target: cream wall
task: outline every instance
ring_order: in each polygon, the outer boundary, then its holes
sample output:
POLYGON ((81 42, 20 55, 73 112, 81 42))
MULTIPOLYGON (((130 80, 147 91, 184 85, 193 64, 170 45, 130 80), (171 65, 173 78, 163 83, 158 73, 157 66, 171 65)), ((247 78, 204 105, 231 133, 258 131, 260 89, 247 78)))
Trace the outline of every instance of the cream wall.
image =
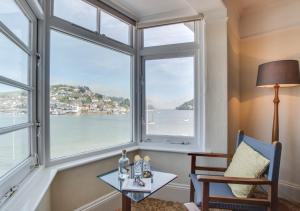
MULTIPOLYGON (((76 209, 97 199, 113 191, 113 189, 104 183, 99 180, 96 176, 107 172, 113 169, 117 168, 119 156, 114 157, 110 158, 96 162, 63 171, 58 173, 55 178, 51 186, 51 210, 56 211, 70 211, 76 209)), ((138 152, 132 152, 128 154, 129 159, 133 160, 133 154, 138 152)), ((117 207, 121 207, 120 203, 117 207)))
POLYGON ((228 46, 228 153, 233 154, 234 152, 237 132, 240 128, 240 84, 239 80, 240 72, 239 74, 240 62, 240 45, 239 24, 239 20, 240 16, 239 13, 238 0, 224 0, 225 5, 226 3, 228 14, 228 36, 227 40, 228 46))
MULTIPOLYGON (((294 16, 300 20, 300 1, 292 1, 292 3, 283 7, 280 13, 280 17, 286 22, 284 24, 282 19, 275 29, 277 19, 274 17, 278 14, 275 12, 280 10, 281 4, 275 4, 269 5, 270 9, 274 13, 267 12, 256 17, 254 12, 245 12, 241 17, 242 33, 248 36, 241 39, 240 48, 241 46, 240 61, 240 85, 241 107, 240 117, 241 125, 245 132, 250 135, 267 142, 271 141, 272 122, 273 114, 273 89, 259 88, 255 87, 258 65, 265 62, 282 59, 300 59, 300 23, 296 24, 294 16), (255 33, 255 37, 250 35, 255 33)), ((300 202, 300 158, 299 160, 300 149, 300 87, 294 87, 296 88, 280 89, 280 97, 281 101, 280 106, 280 140, 283 145, 280 176, 280 194, 289 199, 300 202)), ((267 11, 267 6, 263 8, 267 11)))
MULTIPOLYGON (((241 46, 241 126, 247 134, 266 141, 270 143, 271 139, 273 109, 273 89, 259 88, 255 87, 257 73, 257 69, 259 64, 269 61, 283 59, 300 59, 300 24, 299 27, 288 29, 280 32, 276 32, 261 36, 241 40, 241 46)), ((280 106, 280 140, 283 145, 280 179, 285 183, 289 183, 300 191, 299 185, 300 181, 299 172, 300 174, 300 161, 299 157, 300 151, 300 109, 300 87, 294 88, 280 89, 280 97, 281 101, 280 106)), ((300 202, 300 196, 298 192, 297 199, 300 202)))
POLYGON ((51 188, 49 188, 43 197, 39 205, 36 210, 37 211, 50 211, 52 210, 51 205, 51 188))
POLYGON ((269 32, 284 29, 291 27, 296 26, 300 24, 300 12, 299 14, 300 0, 270 0, 266 2, 261 1, 261 3, 245 9, 240 13, 242 13, 240 21, 240 34, 242 38, 249 37, 262 34, 263 33, 269 33, 269 32))
POLYGON ((206 62, 207 66, 206 79, 206 94, 205 99, 206 103, 205 120, 206 118, 205 127, 205 150, 225 153, 227 152, 228 128, 228 88, 227 90, 228 82, 228 67, 227 54, 228 56, 227 47, 227 16, 218 18, 206 18, 206 62))

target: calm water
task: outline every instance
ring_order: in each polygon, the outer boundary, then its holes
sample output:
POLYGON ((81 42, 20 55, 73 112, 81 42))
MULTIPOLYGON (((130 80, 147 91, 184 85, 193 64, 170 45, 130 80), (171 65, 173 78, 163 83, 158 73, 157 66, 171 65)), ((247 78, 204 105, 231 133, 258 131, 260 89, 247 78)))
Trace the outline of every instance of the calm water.
MULTIPOLYGON (((0 135, 0 177, 14 166, 18 164, 28 157, 30 152, 28 141, 29 134, 27 129, 23 129, 10 133, 0 135)), ((5 113, 0 113, 0 127, 5 127, 26 122, 27 122, 27 114, 5 113)))
MULTIPOLYGON (((52 158, 60 157, 113 146, 130 142, 131 138, 131 125, 130 114, 109 115, 91 114, 85 114, 81 115, 50 115, 50 122, 51 146, 50 150, 52 158)), ((157 135, 178 135, 193 136, 194 124, 193 111, 165 110, 154 110, 147 113, 148 124, 146 130, 148 134, 157 135)), ((25 129, 13 133, 0 136, 0 176, 25 158, 29 155, 28 142, 28 131, 25 129)), ((0 126, 2 127, 26 121, 26 114, 15 115, 0 113, 0 126)))

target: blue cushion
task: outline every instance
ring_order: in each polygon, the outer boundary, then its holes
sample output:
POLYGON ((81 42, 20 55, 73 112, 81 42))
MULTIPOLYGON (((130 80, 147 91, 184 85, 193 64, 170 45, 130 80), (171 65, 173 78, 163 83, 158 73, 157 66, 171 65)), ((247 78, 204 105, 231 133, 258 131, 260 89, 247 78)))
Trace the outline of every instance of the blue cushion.
MULTIPOLYGON (((223 183, 210 183, 210 195, 221 196, 234 197, 233 193, 232 193, 230 188, 227 184, 223 183)), ((193 183, 195 190, 195 201, 194 201, 198 206, 201 204, 202 198, 202 183, 198 181, 197 176, 196 174, 191 174, 191 179, 193 183)))
MULTIPOLYGON (((212 208, 238 210, 245 210, 266 211, 266 207, 257 205, 241 204, 228 203, 214 202, 209 202, 209 207, 212 208)), ((230 187, 227 184, 223 183, 210 183, 210 187, 209 192, 210 196, 220 196, 235 197, 231 191, 230 187)), ((197 178, 197 174, 191 174, 190 176, 192 182, 195 189, 195 196, 194 201, 196 205, 200 207, 202 202, 202 182, 199 182, 197 178)))

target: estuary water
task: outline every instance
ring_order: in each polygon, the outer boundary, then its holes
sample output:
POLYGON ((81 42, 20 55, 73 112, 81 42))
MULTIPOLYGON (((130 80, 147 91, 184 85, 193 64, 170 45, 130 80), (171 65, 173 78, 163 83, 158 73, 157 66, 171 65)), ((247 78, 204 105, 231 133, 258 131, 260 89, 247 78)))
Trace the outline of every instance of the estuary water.
MULTIPOLYGON (((114 114, 110 115, 96 114, 50 115, 50 152, 51 158, 57 158, 99 149, 102 149, 127 143, 132 140, 131 136, 132 132, 131 121, 131 115, 129 114, 114 114)), ((194 115, 192 110, 151 110, 147 112, 146 120, 147 118, 146 130, 147 134, 154 135, 167 135, 192 136, 194 129, 194 115)), ((5 134, 0 136, 0 176, 29 156, 30 152, 28 142, 30 133, 26 128, 12 133, 5 134)), ((28 121, 27 120, 26 114, 21 114, 15 115, 4 113, 0 113, 0 127, 7 126, 28 121)))

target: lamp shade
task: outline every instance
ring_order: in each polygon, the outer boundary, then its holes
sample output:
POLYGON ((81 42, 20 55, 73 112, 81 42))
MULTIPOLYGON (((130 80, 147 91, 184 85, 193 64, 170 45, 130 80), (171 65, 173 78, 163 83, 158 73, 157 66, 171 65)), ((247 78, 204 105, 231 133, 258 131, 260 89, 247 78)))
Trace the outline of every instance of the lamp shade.
POLYGON ((277 84, 281 87, 288 87, 300 85, 300 83, 299 64, 297 60, 282 60, 278 61, 275 61, 259 65, 257 80, 256 86, 261 87, 272 87, 277 84))

